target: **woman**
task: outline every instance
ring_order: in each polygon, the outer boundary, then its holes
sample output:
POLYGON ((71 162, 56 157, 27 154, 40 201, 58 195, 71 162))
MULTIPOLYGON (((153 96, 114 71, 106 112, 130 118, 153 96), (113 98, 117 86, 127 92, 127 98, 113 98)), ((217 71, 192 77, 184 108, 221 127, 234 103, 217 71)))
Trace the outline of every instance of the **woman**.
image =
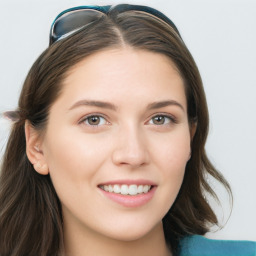
MULTIPOLYGON (((17 111, 6 114, 15 120, 4 157, 1 176, 0 213, 0 255, 175 255, 193 255, 193 250, 208 248, 209 241, 195 235, 204 235, 209 229, 210 225, 217 224, 217 218, 207 201, 205 194, 217 197, 207 181, 207 175, 214 176, 230 193, 230 187, 221 174, 217 172, 208 159, 204 150, 208 127, 208 117, 207 106, 200 76, 193 58, 185 46, 175 25, 165 16, 154 9, 141 6, 119 5, 114 7, 78 7, 63 12, 55 20, 50 31, 50 45, 35 62, 27 77, 22 90, 17 111)), ((234 245, 236 253, 241 249, 246 253, 255 252, 255 243, 245 242, 234 245)), ((220 245, 220 256, 230 244, 220 245)), ((213 246, 218 247, 217 241, 213 246)))

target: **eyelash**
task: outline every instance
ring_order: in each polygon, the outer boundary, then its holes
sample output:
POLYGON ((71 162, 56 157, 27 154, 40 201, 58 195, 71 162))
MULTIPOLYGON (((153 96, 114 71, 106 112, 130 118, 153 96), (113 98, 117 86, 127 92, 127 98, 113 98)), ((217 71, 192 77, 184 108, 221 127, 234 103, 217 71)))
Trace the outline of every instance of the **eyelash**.
MULTIPOLYGON (((160 114, 162 113, 158 114, 157 114, 151 117, 147 123, 158 126, 165 126, 178 123, 177 122, 177 119, 171 115, 165 114, 160 114), (158 117, 164 118, 166 123, 167 118, 169 121, 168 123, 158 124, 154 124, 153 122, 154 118, 160 118, 158 117)), ((98 127, 109 123, 105 117, 99 114, 93 114, 85 117, 80 121, 79 120, 79 124, 84 124, 88 126, 97 128, 98 127), (106 120, 104 124, 89 124, 88 122, 89 118, 98 118, 100 119, 100 123, 102 122, 102 119, 106 120)))
POLYGON ((166 122, 166 119, 170 120, 168 121, 170 122, 162 124, 158 124, 150 123, 157 126, 168 125, 175 124, 177 123, 177 119, 173 116, 168 114, 162 113, 158 114, 157 114, 151 117, 149 121, 149 122, 152 121, 153 123, 153 119, 158 117, 158 118, 160 117, 165 119, 166 122))
POLYGON ((104 119, 106 124, 110 124, 109 123, 106 119, 107 118, 103 116, 98 114, 91 114, 93 115, 89 115, 85 117, 80 121, 79 120, 79 124, 84 124, 91 127, 96 127, 96 128, 102 125, 105 125, 103 124, 89 124, 88 122, 89 118, 99 118, 101 123, 102 118, 103 119, 104 119))

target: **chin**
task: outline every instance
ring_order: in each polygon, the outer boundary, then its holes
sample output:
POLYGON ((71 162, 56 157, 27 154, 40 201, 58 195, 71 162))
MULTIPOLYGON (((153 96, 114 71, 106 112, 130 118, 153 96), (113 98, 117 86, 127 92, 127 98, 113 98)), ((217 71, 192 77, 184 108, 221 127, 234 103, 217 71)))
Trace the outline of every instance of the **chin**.
POLYGON ((144 224, 138 225, 138 223, 134 223, 133 225, 129 225, 128 227, 121 226, 123 227, 117 226, 116 227, 116 228, 111 230, 111 233, 108 233, 108 237, 109 237, 115 240, 126 242, 130 242, 143 239, 156 233, 161 230, 161 233, 163 230, 162 221, 155 226, 151 227, 153 226, 147 227, 144 222, 144 224))

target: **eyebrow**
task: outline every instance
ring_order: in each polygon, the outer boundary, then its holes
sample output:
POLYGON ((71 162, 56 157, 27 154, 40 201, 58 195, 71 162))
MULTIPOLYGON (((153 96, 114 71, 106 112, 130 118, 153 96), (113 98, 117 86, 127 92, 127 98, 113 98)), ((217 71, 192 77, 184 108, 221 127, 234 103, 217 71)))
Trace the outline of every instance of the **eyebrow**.
POLYGON ((102 108, 104 108, 113 110, 117 110, 117 107, 111 103, 102 101, 89 100, 83 99, 85 100, 81 100, 77 102, 68 109, 71 110, 78 107, 83 106, 94 106, 102 108))
MULTIPOLYGON (((108 102, 92 100, 88 100, 84 99, 77 102, 70 107, 69 110, 71 110, 78 107, 85 106, 93 106, 108 109, 116 111, 117 109, 117 107, 113 104, 108 102)), ((185 110, 183 106, 181 104, 174 100, 166 100, 164 101, 154 102, 149 104, 147 107, 147 109, 151 110, 160 108, 172 105, 177 106, 183 110, 185 113, 185 110)))
POLYGON ((177 106, 183 110, 185 113, 185 110, 183 106, 181 104, 174 100, 165 100, 167 101, 154 102, 150 104, 149 104, 147 108, 150 110, 164 107, 172 105, 177 106))

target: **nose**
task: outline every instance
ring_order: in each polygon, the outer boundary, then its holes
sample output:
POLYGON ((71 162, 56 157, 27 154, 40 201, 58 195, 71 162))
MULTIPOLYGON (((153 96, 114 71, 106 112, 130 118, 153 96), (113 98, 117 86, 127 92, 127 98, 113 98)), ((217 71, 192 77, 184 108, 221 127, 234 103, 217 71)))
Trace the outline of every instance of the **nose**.
POLYGON ((137 128, 133 127, 128 127, 128 128, 120 130, 116 137, 116 141, 114 149, 112 155, 112 160, 115 165, 122 166, 127 166, 133 169, 137 168, 144 165, 148 164, 149 160, 149 157, 147 145, 147 141, 142 131, 137 128))

